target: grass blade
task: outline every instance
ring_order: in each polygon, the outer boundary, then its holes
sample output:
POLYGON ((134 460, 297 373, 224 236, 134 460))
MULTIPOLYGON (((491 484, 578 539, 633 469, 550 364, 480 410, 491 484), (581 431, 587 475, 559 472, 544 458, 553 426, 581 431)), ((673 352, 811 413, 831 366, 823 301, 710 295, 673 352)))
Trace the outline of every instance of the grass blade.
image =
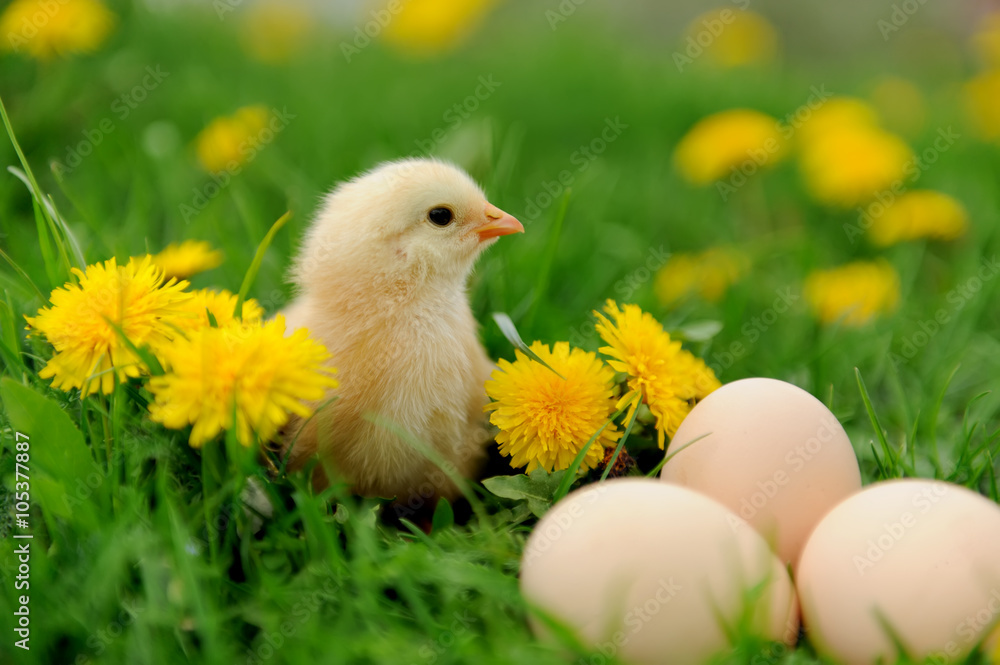
POLYGON ((628 423, 624 432, 617 445, 612 457, 606 466, 600 480, 605 481, 611 470, 615 464, 633 427, 638 415, 642 395, 636 394, 636 402, 632 416, 628 423))
POLYGON ((578 470, 588 450, 604 430, 627 410, 630 404, 625 404, 620 408, 601 426, 581 449, 567 469, 562 479, 553 496, 553 503, 558 501, 567 494, 571 485, 576 479, 578 470))
POLYGON ((517 330, 515 325, 509 316, 505 313, 499 312, 495 312, 492 316, 502 333, 509 342, 532 360, 539 363, 553 372, 562 379, 566 378, 550 366, 524 343, 517 330))
POLYGON ((552 226, 543 258, 538 269, 538 276, 535 287, 533 300, 529 310, 523 321, 525 326, 530 327, 549 287, 551 269, 554 262, 572 190, 568 187, 563 195, 552 226))
POLYGON ((893 475, 883 477, 900 477, 899 470, 899 461, 897 456, 887 440, 883 429, 876 414, 868 392, 859 369, 856 366, 855 371, 857 381, 863 402, 885 457, 884 461, 879 461, 877 454, 875 459, 881 468, 893 475))
POLYGON ((293 214, 289 211, 280 217, 272 226, 259 245, 251 264, 246 273, 239 292, 234 314, 238 318, 242 316, 242 307, 248 292, 258 273, 266 252, 276 234, 287 222, 293 214))

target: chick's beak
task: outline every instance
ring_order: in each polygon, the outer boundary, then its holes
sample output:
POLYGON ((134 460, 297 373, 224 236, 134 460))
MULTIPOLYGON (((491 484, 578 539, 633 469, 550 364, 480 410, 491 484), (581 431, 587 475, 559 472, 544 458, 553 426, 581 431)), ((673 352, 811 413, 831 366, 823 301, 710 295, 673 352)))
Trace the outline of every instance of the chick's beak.
POLYGON ((524 233, 524 226, 516 219, 512 216, 489 203, 486 203, 485 210, 486 222, 474 229, 479 238, 480 242, 497 237, 517 233, 524 233))

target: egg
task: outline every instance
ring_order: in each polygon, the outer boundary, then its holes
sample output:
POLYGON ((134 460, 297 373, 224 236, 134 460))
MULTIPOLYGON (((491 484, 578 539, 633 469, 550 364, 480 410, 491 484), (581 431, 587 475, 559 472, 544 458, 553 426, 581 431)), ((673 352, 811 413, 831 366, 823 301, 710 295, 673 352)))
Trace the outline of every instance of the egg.
POLYGON ((963 659, 977 643, 987 636, 1000 617, 1000 506, 970 490, 944 482, 910 479, 874 484, 839 504, 820 522, 806 544, 796 574, 806 632, 819 653, 846 665, 869 665, 881 658, 885 662, 896 662, 895 638, 918 663, 932 654, 942 663, 963 659))
MULTIPOLYGON (((690 490, 649 479, 627 478, 592 484, 563 498, 540 520, 526 544, 522 559, 520 585, 526 601, 573 630, 583 643, 608 658, 638 665, 700 665, 730 647, 725 626, 743 626, 757 636, 791 643, 798 631, 798 609, 789 575, 759 535, 750 526, 715 501, 690 490)), ((538 635, 552 639, 552 633, 539 618, 532 616, 532 627, 538 635)))
POLYGON ((661 480, 693 489, 714 498, 754 526, 772 545, 781 560, 794 565, 811 530, 834 505, 862 487, 858 461, 846 433, 834 415, 816 397, 789 383, 767 378, 750 378, 723 385, 695 406, 680 425, 667 450, 667 456, 675 454, 662 468, 661 480))

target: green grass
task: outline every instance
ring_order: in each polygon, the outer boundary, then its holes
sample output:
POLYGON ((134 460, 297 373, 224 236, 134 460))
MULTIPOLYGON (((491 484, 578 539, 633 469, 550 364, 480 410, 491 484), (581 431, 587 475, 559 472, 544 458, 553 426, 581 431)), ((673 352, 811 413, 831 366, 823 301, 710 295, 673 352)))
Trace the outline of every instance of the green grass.
MULTIPOLYGON (((474 515, 438 506, 432 532, 379 521, 380 502, 352 497, 340 487, 315 495, 302 472, 271 482, 255 456, 229 440, 192 451, 183 432, 168 432, 141 416, 143 395, 131 386, 87 400, 52 390, 36 376, 48 351, 23 333, 23 315, 33 315, 76 262, 73 236, 86 262, 132 256, 186 238, 206 239, 225 251, 226 263, 193 283, 239 291, 252 264, 257 272, 248 293, 272 314, 289 299, 286 268, 320 197, 333 183, 386 159, 412 154, 440 128, 447 131, 434 153, 460 161, 486 188, 492 202, 523 220, 527 234, 502 241, 482 259, 471 283, 471 299, 492 356, 512 357, 512 348, 490 314, 507 311, 526 342, 564 340, 596 350, 590 311, 609 297, 638 303, 674 329, 692 331, 690 347, 718 368, 722 381, 761 375, 792 381, 820 397, 840 419, 854 443, 866 482, 902 475, 948 478, 996 498, 999 393, 990 391, 1000 375, 1000 315, 995 278, 967 297, 954 295, 998 249, 1000 153, 972 138, 952 89, 969 62, 950 72, 900 64, 882 73, 912 76, 928 98, 928 121, 911 143, 919 151, 932 145, 938 128, 953 126, 962 136, 918 181, 963 200, 973 217, 970 235, 953 245, 910 243, 884 252, 902 275, 904 296, 899 312, 861 330, 820 328, 799 299, 753 340, 742 330, 785 290, 798 297, 807 271, 877 254, 866 242, 850 243, 843 229, 856 215, 826 211, 805 197, 793 160, 757 177, 724 202, 713 188, 691 189, 672 171, 671 148, 692 123, 709 112, 742 105, 783 117, 806 101, 814 84, 844 94, 865 94, 873 79, 874 54, 850 53, 835 61, 793 57, 770 69, 746 72, 677 71, 670 57, 673 37, 635 38, 608 27, 588 4, 553 33, 537 7, 517 2, 501 10, 481 37, 448 58, 411 62, 374 43, 347 65, 338 46, 347 33, 331 33, 304 56, 278 67, 244 57, 237 38, 238 12, 219 23, 213 12, 162 14, 119 2, 120 26, 105 48, 91 56, 43 64, 3 55, 0 91, 40 196, 50 194, 67 227, 12 173, 0 173, 0 334, 4 405, 0 415, 3 533, 11 532, 15 425, 31 426, 33 480, 30 653, 12 649, 16 540, 0 540, 0 662, 36 663, 203 662, 565 663, 575 655, 532 638, 517 585, 519 554, 536 518, 526 504, 499 498, 476 483, 474 515), (211 119, 253 102, 285 110, 294 117, 238 176, 187 221, 182 210, 209 181, 195 161, 192 139, 211 119), (717 305, 691 302, 669 312, 657 303, 643 269, 652 252, 693 250, 734 242, 754 255, 753 271, 717 305), (257 534, 237 498, 252 477, 260 479, 276 510, 257 534), (80 165, 59 177, 49 168, 108 118, 113 126, 80 165), (618 117, 628 127, 582 172, 572 156, 618 117), (455 128, 443 114, 474 91, 481 76, 493 77, 500 86, 455 128), (114 101, 157 66, 170 73, 124 118, 114 101), (904 363, 892 361, 940 308, 950 319, 904 363), (288 210, 293 214, 257 262, 254 254, 270 228, 288 210), (568 197, 552 185, 564 169, 574 176, 568 197), (739 359, 726 356, 736 341, 747 349, 739 359), (548 186, 552 203, 533 213, 548 186)), ((791 652, 745 639, 729 662, 816 663, 807 645, 791 652)), ((626 447, 645 473, 662 458, 640 417, 626 447)), ((0 164, 22 168, 11 143, 0 141, 0 164)))

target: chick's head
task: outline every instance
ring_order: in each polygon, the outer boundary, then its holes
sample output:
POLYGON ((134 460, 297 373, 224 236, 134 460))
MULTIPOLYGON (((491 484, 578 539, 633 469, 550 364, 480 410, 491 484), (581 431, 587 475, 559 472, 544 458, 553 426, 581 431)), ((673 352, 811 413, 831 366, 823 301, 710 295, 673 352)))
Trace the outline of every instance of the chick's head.
POLYGON ((418 281, 460 281, 465 279, 479 254, 500 236, 524 231, 523 226, 513 217, 488 202, 483 192, 464 171, 448 163, 427 159, 408 159, 385 164, 337 187, 326 199, 324 207, 307 237, 297 270, 299 283, 308 289, 311 281, 329 282, 336 278, 328 272, 350 269, 356 277, 407 279, 418 281))

